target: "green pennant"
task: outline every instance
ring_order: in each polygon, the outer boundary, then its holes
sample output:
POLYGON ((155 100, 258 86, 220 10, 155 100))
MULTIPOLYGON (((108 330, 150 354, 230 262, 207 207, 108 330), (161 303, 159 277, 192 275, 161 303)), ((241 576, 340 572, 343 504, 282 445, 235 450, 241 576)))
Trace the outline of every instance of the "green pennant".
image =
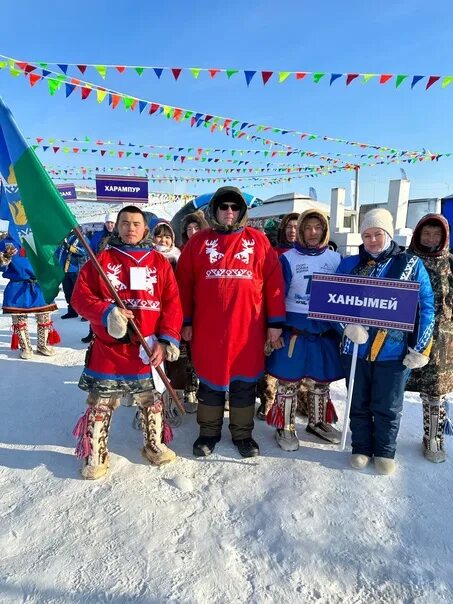
POLYGON ((48 86, 50 95, 54 95, 59 89, 61 85, 59 81, 57 79, 53 78, 48 78, 48 86))
POLYGON ((318 138, 318 135, 315 135, 313 134, 309 136, 308 139, 309 140, 314 140, 318 138))
POLYGON ((233 129, 239 124, 239 120, 236 120, 232 122, 231 127, 233 129))
POLYGON ((377 74, 363 74, 363 78, 362 83, 366 83, 373 78, 377 76, 377 74))
POLYGON ((87 148, 83 148, 82 151, 82 153, 87 153, 89 150, 87 148))
POLYGON ((54 138, 49 138, 48 140, 49 144, 54 144, 56 141, 56 139, 54 138))
POLYGON ((42 68, 46 68, 48 67, 48 63, 43 62, 39 62, 38 65, 42 68))
POLYGON ((107 78, 106 77, 107 69, 105 65, 94 65, 94 66, 96 70, 103 79, 107 78))
POLYGON ((453 81, 453 76, 445 76, 440 87, 445 88, 450 85, 453 81))
POLYGON ((85 142, 91 142, 91 139, 87 136, 85 136, 84 139, 85 142))
POLYGON ((190 68, 190 71, 195 79, 197 79, 201 71, 201 69, 199 68, 190 68))
POLYGON ((10 66, 10 74, 15 77, 16 77, 22 74, 22 72, 11 65, 10 66))
POLYGON ((2 69, 6 67, 7 63, 8 62, 2 61, 0 61, 0 69, 2 69))
POLYGON ((133 152, 131 151, 127 152, 126 151, 126 156, 127 158, 131 156, 133 152))
POLYGON ((292 72, 288 71, 280 71, 279 74, 279 80, 278 78, 279 83, 283 83, 289 76, 292 72))
POLYGON ((313 82, 317 84, 322 78, 323 77, 325 76, 325 72, 317 72, 313 73, 313 82))
POLYGON ((258 125, 257 130, 257 132, 262 132, 264 130, 265 126, 263 125, 258 125))
POLYGON ((188 119, 193 116, 193 111, 186 111, 184 114, 184 115, 182 119, 184 120, 188 119))
POLYGON ((396 80, 396 82, 395 87, 398 88, 401 84, 408 76, 409 75, 397 75, 396 80))
POLYGON ((134 98, 125 96, 123 98, 123 103, 125 107, 126 110, 129 110, 133 104, 134 102, 134 98))
POLYGON ((139 76, 141 76, 142 75, 144 71, 144 67, 135 67, 134 69, 139 76))
POLYGON ((62 149, 65 154, 66 152, 66 154, 70 152, 70 151, 69 147, 63 147, 63 149, 62 149))
POLYGON ((229 80, 233 75, 234 75, 238 73, 238 70, 233 70, 229 69, 231 70, 226 70, 226 73, 229 80))

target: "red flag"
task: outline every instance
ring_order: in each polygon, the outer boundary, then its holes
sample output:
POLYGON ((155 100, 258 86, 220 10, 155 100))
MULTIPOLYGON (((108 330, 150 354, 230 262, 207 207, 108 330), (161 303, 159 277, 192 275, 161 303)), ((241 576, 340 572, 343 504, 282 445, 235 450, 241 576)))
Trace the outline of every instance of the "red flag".
POLYGON ((346 81, 346 85, 349 85, 352 81, 358 77, 359 77, 359 74, 355 73, 351 73, 347 75, 346 81))
POLYGON ((92 89, 87 87, 82 87, 81 92, 82 100, 86 100, 92 91, 92 89))
POLYGON ((380 84, 384 84, 388 82, 393 76, 392 74, 382 74, 380 77, 379 82, 380 84))
POLYGON ((31 86, 33 87, 42 77, 41 75, 30 73, 29 76, 29 81, 31 86))
POLYGON ((150 116, 151 115, 153 114, 159 109, 160 105, 155 103, 151 103, 149 111, 150 116))
POLYGON ((182 69, 180 68, 172 68, 171 70, 175 80, 179 80, 178 79, 181 73, 182 69))
POLYGON ((425 89, 427 90, 440 79, 440 76, 430 76, 429 78, 425 89))
POLYGON ((220 71, 220 69, 208 69, 208 71, 210 75, 211 78, 214 78, 220 71))
POLYGON ((77 67, 82 74, 84 74, 87 68, 87 65, 77 65, 77 67))
POLYGON ((304 78, 307 75, 306 72, 296 72, 295 76, 296 78, 296 80, 300 80, 304 78))
POLYGON ((273 72, 271 71, 262 71, 261 74, 262 75, 263 85, 265 85, 271 77, 273 74, 273 72))
POLYGON ((123 73, 125 70, 126 69, 125 66, 116 66, 116 68, 119 73, 123 73))

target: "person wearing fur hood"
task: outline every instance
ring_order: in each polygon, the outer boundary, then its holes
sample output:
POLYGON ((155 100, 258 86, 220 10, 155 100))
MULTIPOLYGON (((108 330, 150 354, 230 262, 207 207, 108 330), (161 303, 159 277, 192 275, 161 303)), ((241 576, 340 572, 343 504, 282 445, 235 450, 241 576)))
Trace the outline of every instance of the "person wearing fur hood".
POLYGON ((275 249, 279 257, 280 256, 287 251, 295 246, 297 239, 297 224, 300 214, 295 212, 291 212, 283 217, 279 225, 277 235, 277 244, 275 249))
POLYGON ((315 273, 334 273, 341 261, 340 254, 328 249, 329 229, 327 217, 318 210, 310 209, 301 214, 296 225, 296 240, 295 245, 280 256, 285 282, 286 302, 286 319, 281 342, 268 358, 266 369, 268 373, 278 379, 276 400, 267 414, 267 422, 276 428, 276 441, 284 451, 295 451, 300 447, 294 422, 297 404, 297 386, 303 378, 308 388, 308 418, 307 431, 331 443, 340 443, 340 434, 331 424, 336 419, 329 393, 329 384, 344 377, 338 346, 338 336, 329 323, 308 318, 311 276, 315 273))
POLYGON ((181 253, 179 249, 175 245, 175 234, 170 224, 164 220, 158 220, 152 229, 151 236, 156 250, 162 254, 170 263, 175 270, 176 265, 181 253))
POLYGON ((181 222, 181 238, 182 242, 181 249, 185 246, 190 238, 196 233, 207 228, 209 226, 202 211, 200 210, 189 214, 184 217, 181 222))
POLYGON ((413 369, 405 390, 419 392, 423 406, 423 427, 424 433, 422 445, 425 458, 430 461, 436 463, 445 461, 447 456, 444 440, 444 434, 451 434, 451 421, 447 418, 446 395, 453 391, 453 256, 449 250, 449 226, 445 217, 438 214, 428 214, 419 221, 414 230, 409 250, 421 259, 429 276, 434 295, 435 313, 435 322, 433 336, 433 344, 428 365, 422 369, 413 369))
POLYGON ((199 380, 197 421, 200 427, 200 434, 193 446, 194 456, 206 456, 212 453, 221 436, 225 403, 225 393, 229 391, 229 407, 230 429, 233 441, 243 458, 259 455, 259 447, 252 437, 257 381, 264 369, 264 347, 266 340, 274 342, 279 338, 284 317, 284 287, 281 269, 276 255, 265 235, 256 229, 247 226, 247 206, 240 189, 226 186, 217 190, 208 205, 207 216, 210 227, 195 234, 185 246, 177 267, 177 274, 184 314, 183 339, 190 342, 194 367, 199 380))

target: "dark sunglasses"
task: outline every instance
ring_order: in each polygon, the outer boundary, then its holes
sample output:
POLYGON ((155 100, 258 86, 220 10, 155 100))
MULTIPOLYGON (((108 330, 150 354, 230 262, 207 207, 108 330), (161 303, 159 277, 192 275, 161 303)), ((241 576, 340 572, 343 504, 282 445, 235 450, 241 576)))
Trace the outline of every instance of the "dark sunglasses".
POLYGON ((219 209, 223 211, 227 211, 230 207, 232 211, 238 211, 240 210, 240 206, 238 204, 232 203, 222 203, 218 205, 219 209))

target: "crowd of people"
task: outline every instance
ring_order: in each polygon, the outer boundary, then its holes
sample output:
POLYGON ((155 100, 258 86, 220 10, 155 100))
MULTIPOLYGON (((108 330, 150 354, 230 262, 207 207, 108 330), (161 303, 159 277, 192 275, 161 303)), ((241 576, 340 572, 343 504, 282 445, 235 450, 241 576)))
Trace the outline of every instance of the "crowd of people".
MULTIPOLYGON (((267 234, 247 225, 247 204, 239 188, 222 186, 213 196, 205 212, 189 213, 181 223, 182 246, 178 248, 171 223, 157 219, 148 224, 143 210, 131 205, 106 216, 104 228, 91 239, 91 246, 110 284, 123 303, 120 307, 75 234, 61 245, 58 258, 65 272, 63 286, 68 308, 62 319, 79 317, 89 321, 88 348, 79 387, 87 393, 87 406, 74 431, 84 479, 98 479, 106 474, 109 466, 108 439, 113 412, 126 396, 138 407, 134 424, 143 430, 143 456, 153 465, 169 464, 177 455, 168 447, 180 415, 170 394, 157 386, 154 368, 164 366, 180 405, 197 416, 199 432, 192 449, 197 458, 211 455, 222 436, 225 408, 229 404, 229 428, 233 444, 244 458, 259 456, 259 446, 253 437, 255 416, 274 427, 276 444, 286 452, 296 451, 300 445, 296 429, 296 412, 307 414, 306 431, 328 443, 339 444, 341 434, 335 427, 337 416, 330 394, 330 383, 346 378, 349 383, 352 350, 359 347, 350 414, 352 452, 349 464, 360 471, 373 462, 378 474, 392 474, 395 470, 395 454, 405 389, 420 392, 423 409, 423 455, 434 463, 446 461, 445 434, 451 432, 445 396, 453 390, 453 257, 449 250, 449 224, 442 215, 426 215, 416 226, 409 249, 403 251, 394 240, 392 216, 387 210, 377 209, 366 212, 360 227, 362 242, 358 254, 342 258, 331 241, 327 216, 315 209, 289 214, 267 234), (313 273, 338 273, 420 283, 414 332, 316 320, 308 317, 313 273), (148 343, 145 351, 130 323, 132 319, 148 343), (257 394, 261 404, 255 412, 257 394)), ((13 343, 24 360, 34 355, 27 327, 27 315, 35 313, 38 323, 37 354, 53 355, 58 338, 50 316, 56 305, 46 303, 24 251, 7 239, 0 242, 0 267, 9 282, 4 291, 3 312, 13 317, 13 343)))

